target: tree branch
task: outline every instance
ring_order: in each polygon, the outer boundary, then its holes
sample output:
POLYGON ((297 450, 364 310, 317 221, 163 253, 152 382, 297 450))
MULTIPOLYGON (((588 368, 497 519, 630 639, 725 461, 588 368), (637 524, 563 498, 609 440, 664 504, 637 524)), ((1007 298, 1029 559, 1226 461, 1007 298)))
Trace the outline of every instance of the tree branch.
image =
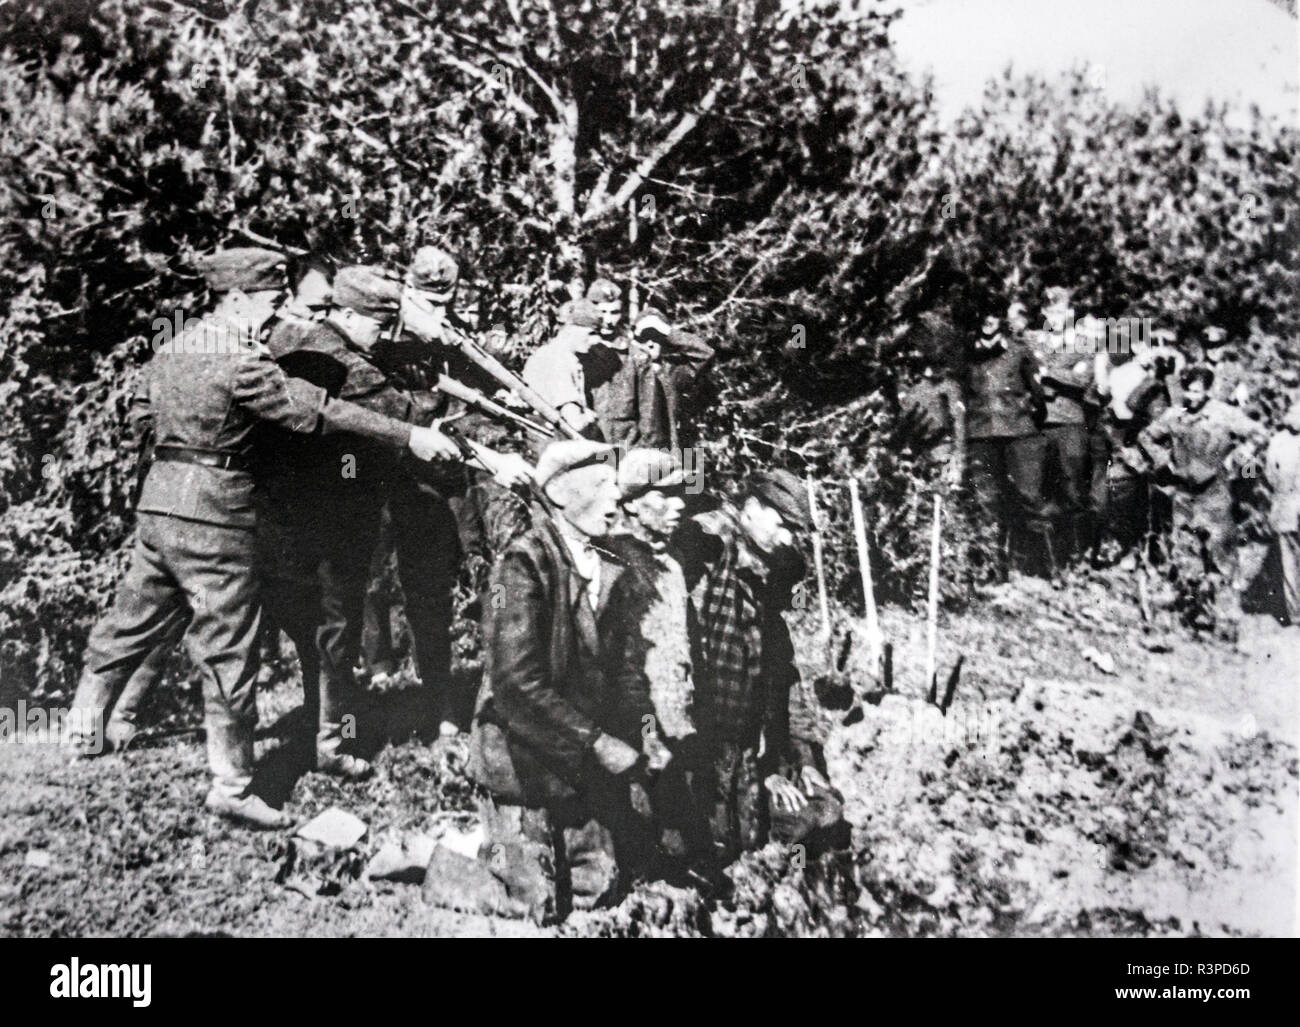
POLYGON ((698 123, 701 116, 711 110, 720 94, 722 83, 719 78, 710 88, 694 110, 683 115, 672 129, 637 165, 634 171, 612 197, 593 192, 581 219, 584 224, 598 220, 612 210, 621 209, 642 185, 647 177, 698 123))

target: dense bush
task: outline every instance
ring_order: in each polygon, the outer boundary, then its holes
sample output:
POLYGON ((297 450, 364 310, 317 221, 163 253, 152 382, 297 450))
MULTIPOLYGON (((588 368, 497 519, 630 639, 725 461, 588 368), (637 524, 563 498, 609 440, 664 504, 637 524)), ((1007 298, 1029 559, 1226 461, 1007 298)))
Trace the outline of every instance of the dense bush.
MULTIPOLYGON (((924 91, 894 65, 884 16, 788 12, 779 2, 630 4, 357 0, 230 5, 134 0, 6 5, 0 79, 0 672, 23 688, 63 689, 75 676, 85 631, 108 597, 129 525, 136 452, 121 417, 128 381, 149 351, 141 336, 152 319, 202 300, 188 262, 196 250, 262 241, 398 262, 426 241, 451 245, 484 295, 485 317, 533 345, 547 333, 556 301, 599 272, 635 282, 640 302, 659 302, 721 347, 703 434, 711 487, 772 460, 825 482, 832 586, 850 600, 856 587, 844 478, 862 478, 884 597, 911 602, 924 586, 934 466, 896 412, 922 356, 950 356, 962 332, 916 333, 919 315, 960 311, 973 296, 1038 300, 1045 284, 1070 284, 1081 308, 1193 330, 1210 321, 1228 327, 1260 372, 1296 367, 1296 136, 1257 118, 1243 129, 1215 109, 1189 118, 1153 97, 1136 110, 1114 107, 1078 82, 992 84, 982 110, 941 134, 924 91)), ((947 537, 948 599, 959 600, 983 572, 967 525, 956 521, 947 537)), ((1275 376, 1257 392, 1265 417, 1282 401, 1275 376)))

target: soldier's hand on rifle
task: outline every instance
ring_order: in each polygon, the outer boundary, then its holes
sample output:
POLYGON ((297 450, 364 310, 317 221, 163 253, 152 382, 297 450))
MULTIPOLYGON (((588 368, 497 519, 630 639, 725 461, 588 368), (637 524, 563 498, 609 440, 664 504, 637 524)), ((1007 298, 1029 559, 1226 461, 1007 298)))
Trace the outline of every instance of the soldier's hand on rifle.
POLYGON ((808 801, 797 785, 777 773, 768 776, 764 783, 774 807, 779 810, 787 812, 795 812, 805 807, 808 801))
POLYGON ((624 773, 632 768, 641 756, 636 749, 619 739, 609 734, 600 734, 592 746, 593 754, 601 767, 609 773, 616 776, 624 773))
POLYGON ((567 403, 561 409, 561 415, 568 424, 577 431, 582 431, 595 420, 595 412, 576 403, 567 403))
POLYGON ((408 291, 403 291, 401 303, 401 318, 404 326, 414 334, 425 341, 443 341, 448 331, 448 323, 443 309, 435 307, 408 291))
POLYGON ((407 448, 420 460, 429 461, 437 460, 442 461, 456 460, 460 458, 460 451, 454 443, 440 432, 432 428, 413 426, 407 448))
POLYGON ((522 456, 512 453, 497 453, 494 459, 494 481, 506 488, 513 488, 527 485, 532 479, 533 468, 522 456))

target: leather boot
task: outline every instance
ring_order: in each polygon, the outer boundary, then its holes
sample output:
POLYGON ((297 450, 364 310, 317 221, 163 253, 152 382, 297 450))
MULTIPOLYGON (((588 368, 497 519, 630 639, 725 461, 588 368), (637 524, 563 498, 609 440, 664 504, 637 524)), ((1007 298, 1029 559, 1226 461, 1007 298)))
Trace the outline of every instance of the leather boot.
POLYGON ((208 760, 213 782, 205 802, 207 808, 227 818, 258 829, 278 829, 291 827, 294 821, 287 813, 273 809, 260 797, 251 792, 254 764, 254 726, 252 722, 237 719, 223 712, 213 711, 210 706, 206 722, 208 760))
POLYGON ((108 678, 86 670, 80 678, 68 717, 68 728, 64 741, 75 749, 74 760, 94 758, 112 751, 111 743, 107 739, 104 725, 107 712, 116 697, 117 688, 108 678))

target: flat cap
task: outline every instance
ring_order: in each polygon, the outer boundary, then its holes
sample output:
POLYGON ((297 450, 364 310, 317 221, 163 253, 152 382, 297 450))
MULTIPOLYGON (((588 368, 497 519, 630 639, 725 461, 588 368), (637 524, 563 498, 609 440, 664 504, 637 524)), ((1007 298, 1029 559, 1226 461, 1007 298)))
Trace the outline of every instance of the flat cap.
POLYGON ((349 265, 339 270, 335 278, 333 290, 333 301, 336 306, 351 309, 358 313, 383 321, 397 312, 400 306, 402 283, 379 267, 362 265, 349 265))
POLYGON ((591 283, 586 292, 586 299, 592 303, 601 304, 621 301, 621 291, 615 283, 606 278, 598 278, 591 283))
POLYGON ((567 304, 561 306, 560 311, 562 323, 595 330, 601 326, 601 316, 599 311, 593 303, 586 299, 572 300, 567 304))
POLYGON ((441 295, 450 294, 456 287, 460 273, 459 265, 452 255, 439 247, 425 246, 417 250, 408 269, 408 283, 414 288, 441 295))
POLYGON ((612 465, 615 458, 615 449, 607 444, 584 439, 564 439, 549 443, 541 453, 536 466, 534 477, 540 487, 544 487, 559 475, 585 467, 603 464, 612 465))
POLYGON ((811 512, 808 504, 806 486, 793 473, 783 470, 757 472, 748 479, 746 494, 754 497, 764 504, 776 510, 791 529, 805 533, 811 527, 811 512))
POLYGON ((664 348, 674 354, 680 355, 701 362, 706 361, 714 356, 715 350, 700 335, 684 330, 674 329, 669 332, 664 348))
POLYGON ((653 490, 669 491, 681 489, 687 483, 683 467, 677 456, 665 450, 649 448, 634 448, 624 455, 618 468, 617 481, 621 499, 627 501, 653 490))
POLYGON ((220 250, 198 257, 195 262, 196 268, 204 278, 208 287, 215 292, 226 292, 234 290, 257 291, 287 288, 287 256, 279 251, 254 247, 243 247, 220 250))
POLYGON ((634 334, 638 340, 652 339, 661 343, 668 341, 670 337, 672 329, 663 313, 654 307, 646 307, 640 314, 636 323, 634 334))

